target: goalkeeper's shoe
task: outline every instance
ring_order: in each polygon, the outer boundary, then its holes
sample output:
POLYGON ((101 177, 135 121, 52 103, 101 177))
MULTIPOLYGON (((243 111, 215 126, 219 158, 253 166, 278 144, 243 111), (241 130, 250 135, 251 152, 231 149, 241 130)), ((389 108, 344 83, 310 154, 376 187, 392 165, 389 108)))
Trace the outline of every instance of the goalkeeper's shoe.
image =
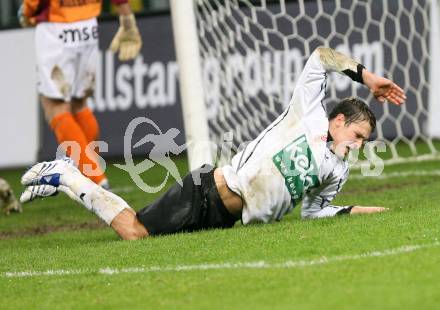
MULTIPOLYGON (((49 185, 56 188, 62 185, 61 178, 63 174, 69 173, 80 172, 74 165, 74 161, 69 158, 64 158, 62 159, 49 162, 45 162, 39 163, 30 168, 21 178, 21 183, 26 186, 45 185, 49 185)), ((42 193, 49 193, 52 189, 48 188, 42 191, 42 193)))

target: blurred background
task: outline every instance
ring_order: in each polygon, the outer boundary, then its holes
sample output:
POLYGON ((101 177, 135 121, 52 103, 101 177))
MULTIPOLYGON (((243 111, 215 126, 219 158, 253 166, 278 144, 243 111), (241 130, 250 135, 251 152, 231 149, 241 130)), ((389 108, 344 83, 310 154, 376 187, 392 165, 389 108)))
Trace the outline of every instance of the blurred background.
MULTIPOLYGON (((17 12, 22 0, 0 0, 0 28, 2 29, 15 28, 19 27, 17 16, 17 12)), ((130 0, 131 7, 136 14, 142 14, 163 13, 169 11, 169 0, 130 0)), ((116 14, 115 9, 110 0, 103 0, 103 9, 102 13, 101 18, 112 18, 116 14)))

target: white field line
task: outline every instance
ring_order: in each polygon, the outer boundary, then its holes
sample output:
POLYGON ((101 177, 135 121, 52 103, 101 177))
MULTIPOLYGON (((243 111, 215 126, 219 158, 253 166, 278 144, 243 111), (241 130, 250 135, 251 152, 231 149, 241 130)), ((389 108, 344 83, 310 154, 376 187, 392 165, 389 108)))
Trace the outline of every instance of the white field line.
POLYGON ((55 270, 39 271, 5 272, 0 275, 4 278, 25 278, 43 276, 89 275, 94 274, 108 275, 162 272, 176 272, 187 271, 241 269, 282 269, 301 268, 318 265, 322 265, 344 261, 351 261, 368 258, 390 256, 413 252, 418 250, 440 246, 440 242, 437 241, 431 244, 413 245, 407 245, 392 249, 388 249, 381 251, 375 251, 352 255, 347 255, 328 257, 322 257, 310 260, 300 260, 294 261, 290 260, 279 263, 274 263, 262 261, 234 263, 211 263, 192 265, 161 266, 143 267, 117 268, 108 267, 97 269, 75 269, 65 270, 61 269, 55 270))
MULTIPOLYGON (((440 176, 440 170, 421 170, 417 171, 393 172, 387 173, 383 173, 378 176, 366 176, 359 174, 351 174, 348 179, 356 180, 360 180, 368 178, 375 179, 385 179, 401 177, 424 176, 440 176)), ((112 188, 112 192, 118 194, 122 194, 132 192, 138 188, 135 186, 128 185, 124 186, 116 187, 112 188)))
POLYGON ((366 176, 358 174, 351 174, 348 179, 359 180, 368 178, 375 179, 386 179, 400 177, 424 176, 440 176, 440 170, 420 170, 418 171, 412 171, 398 172, 382 173, 381 175, 377 176, 366 176))

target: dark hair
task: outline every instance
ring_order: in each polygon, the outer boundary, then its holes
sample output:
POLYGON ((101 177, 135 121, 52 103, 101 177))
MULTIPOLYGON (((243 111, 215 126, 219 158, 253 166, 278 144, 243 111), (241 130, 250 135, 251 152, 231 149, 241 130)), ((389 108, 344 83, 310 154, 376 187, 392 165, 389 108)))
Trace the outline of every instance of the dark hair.
POLYGON ((357 98, 350 97, 343 99, 334 107, 329 116, 329 120, 333 119, 339 114, 343 114, 345 117, 345 124, 348 125, 355 122, 368 121, 371 128, 371 132, 374 132, 376 125, 376 120, 375 116, 367 104, 363 101, 357 98))

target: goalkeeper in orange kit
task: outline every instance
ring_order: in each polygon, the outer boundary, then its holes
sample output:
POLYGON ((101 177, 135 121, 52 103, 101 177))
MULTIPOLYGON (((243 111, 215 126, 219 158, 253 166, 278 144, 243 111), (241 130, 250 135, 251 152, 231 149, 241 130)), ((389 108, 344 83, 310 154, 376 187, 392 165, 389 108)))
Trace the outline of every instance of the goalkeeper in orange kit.
MULTIPOLYGON (((86 149, 90 142, 95 141, 99 134, 99 125, 93 113, 86 105, 86 99, 93 93, 98 52, 98 30, 96 17, 101 13, 101 0, 24 0, 18 14, 20 24, 24 27, 36 26, 35 38, 38 82, 38 91, 46 118, 59 143, 75 141, 80 147, 79 157, 77 163, 82 173, 99 185, 108 188, 108 181, 104 173, 97 163, 97 156, 91 158, 86 155, 86 149)), ((134 59, 139 53, 142 44, 135 18, 132 12, 127 0, 111 0, 117 7, 119 15, 120 26, 110 46, 111 50, 119 53, 119 60, 127 60, 134 59)), ((65 150, 67 154, 72 156, 70 148, 65 150)))

